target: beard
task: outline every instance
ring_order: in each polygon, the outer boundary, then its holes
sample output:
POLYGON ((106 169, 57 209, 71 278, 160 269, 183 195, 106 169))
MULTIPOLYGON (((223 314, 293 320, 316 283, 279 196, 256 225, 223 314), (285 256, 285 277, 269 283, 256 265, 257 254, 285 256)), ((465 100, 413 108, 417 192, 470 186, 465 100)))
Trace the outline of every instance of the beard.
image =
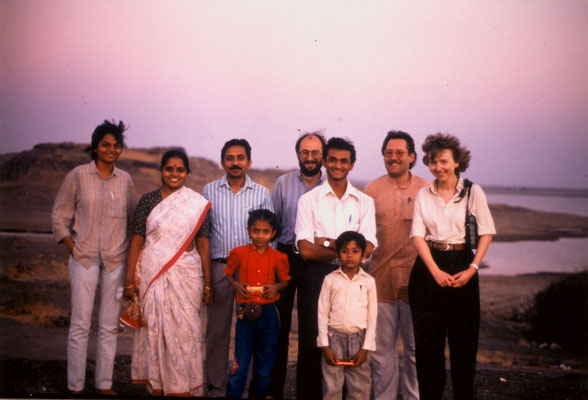
POLYGON ((322 162, 317 162, 315 167, 313 169, 309 169, 305 166, 303 162, 299 161, 300 170, 303 175, 308 176, 314 176, 319 173, 322 167, 322 162))

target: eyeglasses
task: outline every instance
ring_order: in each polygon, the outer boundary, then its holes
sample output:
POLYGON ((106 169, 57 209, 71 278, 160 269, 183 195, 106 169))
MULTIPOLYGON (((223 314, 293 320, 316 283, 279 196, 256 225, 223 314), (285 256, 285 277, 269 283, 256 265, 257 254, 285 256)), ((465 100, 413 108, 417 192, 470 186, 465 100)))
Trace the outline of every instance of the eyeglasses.
POLYGON ((387 158, 391 158, 395 156, 402 157, 407 154, 408 154, 408 152, 404 150, 398 150, 394 151, 392 150, 388 150, 384 152, 384 157, 387 158))
POLYGON ((300 156, 306 158, 310 155, 312 155, 313 158, 317 158, 321 156, 321 151, 315 150, 311 151, 305 150, 303 150, 299 152, 300 156))

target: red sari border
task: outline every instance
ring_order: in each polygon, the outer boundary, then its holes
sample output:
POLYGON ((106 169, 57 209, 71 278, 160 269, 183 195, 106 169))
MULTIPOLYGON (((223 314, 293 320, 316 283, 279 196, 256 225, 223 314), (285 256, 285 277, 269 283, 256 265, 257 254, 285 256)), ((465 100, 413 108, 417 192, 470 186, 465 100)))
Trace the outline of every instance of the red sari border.
POLYGON ((192 241, 196 235, 202 224, 205 218, 208 211, 212 206, 212 203, 208 202, 203 211, 199 219, 195 228, 184 243, 177 252, 162 268, 153 278, 145 291, 145 294, 157 278, 158 278, 176 263, 176 262, 189 246, 192 241))

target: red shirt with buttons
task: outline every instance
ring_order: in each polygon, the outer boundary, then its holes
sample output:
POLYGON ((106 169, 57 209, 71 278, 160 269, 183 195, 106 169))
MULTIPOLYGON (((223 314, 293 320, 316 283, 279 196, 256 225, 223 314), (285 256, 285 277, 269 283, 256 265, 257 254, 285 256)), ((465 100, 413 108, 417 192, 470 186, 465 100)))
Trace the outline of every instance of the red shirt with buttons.
MULTIPOLYGON (((253 244, 246 245, 237 247, 231 250, 228 257, 227 266, 224 270, 225 274, 234 276, 237 271, 239 271, 239 276, 238 281, 246 284, 249 286, 262 286, 275 283, 278 281, 286 281, 290 280, 288 259, 286 255, 268 246, 263 253, 259 253, 253 244)), ((279 300, 279 294, 273 299, 262 298, 260 293, 251 294, 250 299, 246 299, 236 294, 237 301, 241 303, 253 302, 263 304, 271 303, 279 300)))

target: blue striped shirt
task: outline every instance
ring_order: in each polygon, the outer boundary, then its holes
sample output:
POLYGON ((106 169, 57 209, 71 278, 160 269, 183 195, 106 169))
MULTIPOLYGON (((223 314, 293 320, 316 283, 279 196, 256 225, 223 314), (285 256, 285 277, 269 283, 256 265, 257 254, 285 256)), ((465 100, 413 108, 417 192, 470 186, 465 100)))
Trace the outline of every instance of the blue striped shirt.
POLYGON ((247 230, 247 221, 249 211, 261 208, 265 208, 274 211, 269 192, 265 187, 254 182, 245 174, 245 185, 236 193, 230 188, 225 174, 221 179, 207 184, 203 189, 202 195, 213 204, 210 213, 212 229, 210 243, 211 258, 227 258, 231 249, 244 245, 250 242, 247 230))
POLYGON ((308 188, 300 176, 300 170, 279 176, 273 188, 272 197, 275 212, 278 217, 282 231, 281 235, 277 241, 282 244, 293 245, 295 241, 295 230, 296 216, 298 200, 303 194, 320 185, 326 180, 326 174, 321 173, 320 180, 314 185, 308 188))

